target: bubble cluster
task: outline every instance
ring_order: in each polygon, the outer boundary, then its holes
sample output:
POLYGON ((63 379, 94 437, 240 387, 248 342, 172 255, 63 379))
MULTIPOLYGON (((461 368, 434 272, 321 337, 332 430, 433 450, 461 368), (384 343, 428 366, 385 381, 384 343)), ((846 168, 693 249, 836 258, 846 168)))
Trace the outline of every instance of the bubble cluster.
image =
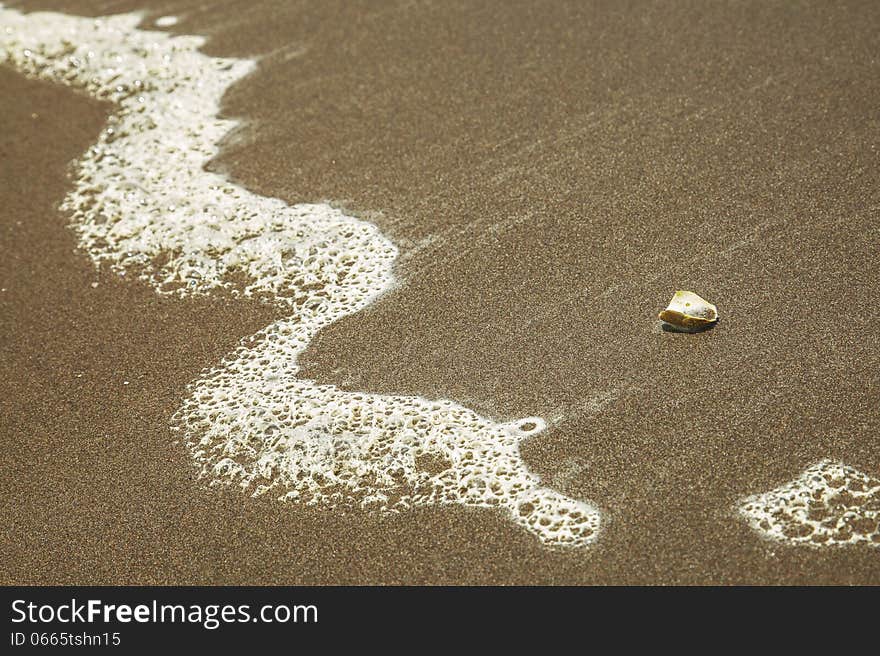
POLYGON ((740 501, 738 507, 753 529, 773 540, 794 545, 798 544, 816 547, 865 543, 880 548, 880 480, 841 463, 824 460, 806 469, 797 479, 769 491, 747 497, 740 501))
POLYGON ((321 328, 345 315, 359 311, 390 287, 397 250, 372 224, 349 217, 326 204, 293 204, 252 193, 203 168, 236 122, 217 118, 224 90, 254 69, 253 61, 209 57, 198 51, 204 39, 137 29, 140 13, 90 19, 48 13, 23 14, 0 7, 0 61, 33 78, 68 85, 116 107, 98 141, 75 163, 74 187, 63 203, 80 244, 96 264, 142 279, 161 293, 188 296, 224 289, 233 294, 258 297, 289 309, 289 316, 241 342, 240 347, 190 385, 189 394, 172 419, 203 475, 213 483, 235 484, 254 495, 270 493, 281 499, 334 508, 356 507, 391 514, 416 506, 447 504, 497 508, 549 545, 585 546, 598 536, 599 514, 593 507, 543 486, 521 461, 519 441, 545 428, 540 417, 505 423, 493 422, 451 401, 351 392, 299 378, 298 356, 321 328))

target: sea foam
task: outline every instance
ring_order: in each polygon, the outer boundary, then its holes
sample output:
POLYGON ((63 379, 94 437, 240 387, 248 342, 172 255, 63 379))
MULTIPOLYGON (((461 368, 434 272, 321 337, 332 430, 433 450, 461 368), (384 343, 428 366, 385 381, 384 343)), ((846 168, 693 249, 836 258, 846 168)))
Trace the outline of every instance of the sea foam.
POLYGON ((738 505, 738 509, 753 528, 768 539, 792 545, 807 545, 812 547, 864 544, 880 547, 880 481, 845 464, 828 460, 823 460, 808 468, 797 478, 772 490, 743 498, 738 505))
POLYGON ((321 328, 370 304, 392 284, 397 248, 371 224, 348 216, 326 204, 291 204, 254 194, 204 167, 218 153, 217 142, 237 124, 217 117, 224 90, 254 70, 254 61, 209 57, 199 51, 205 39, 138 29, 142 14, 127 14, 95 19, 52 13, 24 14, 0 7, 0 61, 29 77, 66 85, 113 104, 114 110, 98 140, 75 164, 72 189, 63 202, 81 246, 96 264, 150 283, 159 293, 185 297, 225 289, 230 293, 263 298, 286 308, 288 317, 243 340, 239 348, 194 381, 172 421, 207 481, 241 486, 247 493, 331 508, 359 507, 382 513, 400 512, 415 506, 454 504, 498 509, 548 545, 582 547, 597 539, 601 515, 593 506, 548 488, 526 468, 519 451, 520 440, 544 430, 544 421, 535 416, 507 423, 494 422, 452 401, 350 392, 298 377, 297 357, 321 328))

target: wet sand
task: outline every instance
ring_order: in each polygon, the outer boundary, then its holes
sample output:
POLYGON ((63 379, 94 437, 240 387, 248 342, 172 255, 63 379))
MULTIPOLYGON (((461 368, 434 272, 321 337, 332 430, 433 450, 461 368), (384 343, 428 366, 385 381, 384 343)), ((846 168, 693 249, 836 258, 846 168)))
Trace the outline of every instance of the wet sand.
MULTIPOLYGON (((375 305, 324 330, 306 354, 304 375, 351 389, 451 398, 494 418, 540 415, 556 422, 522 447, 527 464, 555 488, 601 507, 607 523, 600 541, 587 551, 553 552, 488 510, 437 508, 389 518, 306 510, 203 487, 167 427, 188 380, 279 314, 277 310, 230 299, 172 300, 109 273, 96 274, 55 207, 67 189, 66 166, 96 137, 109 108, 71 93, 0 71, 0 180, 2 375, 4 540, 0 582, 20 583, 879 583, 878 550, 864 547, 812 550, 763 542, 731 510, 737 498, 784 483, 821 458, 839 459, 875 476, 880 470, 880 340, 877 335, 880 174, 878 143, 880 12, 873 6, 780 5, 527 3, 489 9, 475 3, 261 4, 245 12, 240 3, 151 2, 150 16, 180 14, 176 32, 207 34, 212 55, 263 56, 259 71, 227 93, 224 112, 247 121, 212 166, 255 191, 294 202, 329 199, 374 222, 400 246, 399 287, 375 305), (718 304, 723 321, 697 336, 661 332, 654 317, 676 288, 693 289, 718 304)), ((94 14, 138 8, 138 3, 60 3, 67 10, 94 14)))

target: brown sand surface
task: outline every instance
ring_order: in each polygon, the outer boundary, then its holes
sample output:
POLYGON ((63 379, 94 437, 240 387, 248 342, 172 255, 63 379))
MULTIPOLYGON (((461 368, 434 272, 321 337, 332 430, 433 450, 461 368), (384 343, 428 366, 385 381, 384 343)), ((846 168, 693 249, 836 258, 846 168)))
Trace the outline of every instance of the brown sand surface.
POLYGON ((223 112, 246 121, 212 165, 253 190, 293 202, 329 199, 374 222, 401 247, 398 288, 370 308, 322 331, 304 358, 306 376, 352 389, 452 398, 497 419, 537 414, 556 421, 522 447, 527 464, 555 488, 601 507, 607 522, 601 539, 587 551, 553 552, 491 512, 462 508, 426 509, 393 518, 311 511, 202 487, 166 426, 189 381, 279 312, 231 299, 184 301, 161 298, 143 285, 93 270, 56 208, 67 187, 66 165, 96 137, 109 108, 71 93, 0 71, 0 281, 3 526, 0 583, 63 583, 880 583, 880 551, 867 547, 814 550, 763 542, 731 510, 739 496, 778 486, 821 458, 839 459, 873 475, 880 473, 880 303, 880 8, 871 3, 671 3, 235 2, 26 2, 21 5, 95 14, 149 7, 148 15, 179 14, 176 32, 206 34, 211 54, 262 57, 258 72, 229 91, 223 112), (722 320, 714 330, 692 336, 662 332, 654 317, 676 288, 693 289, 718 304, 722 320))

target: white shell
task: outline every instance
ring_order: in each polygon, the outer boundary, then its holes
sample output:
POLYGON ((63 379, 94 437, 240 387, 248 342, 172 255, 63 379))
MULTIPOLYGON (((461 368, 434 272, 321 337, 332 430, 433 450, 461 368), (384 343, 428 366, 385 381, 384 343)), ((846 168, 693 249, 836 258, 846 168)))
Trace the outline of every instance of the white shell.
POLYGON ((690 291, 678 290, 674 295, 667 308, 658 315, 661 320, 676 327, 687 330, 697 330, 705 327, 717 321, 718 315, 716 306, 710 303, 698 295, 690 291))

